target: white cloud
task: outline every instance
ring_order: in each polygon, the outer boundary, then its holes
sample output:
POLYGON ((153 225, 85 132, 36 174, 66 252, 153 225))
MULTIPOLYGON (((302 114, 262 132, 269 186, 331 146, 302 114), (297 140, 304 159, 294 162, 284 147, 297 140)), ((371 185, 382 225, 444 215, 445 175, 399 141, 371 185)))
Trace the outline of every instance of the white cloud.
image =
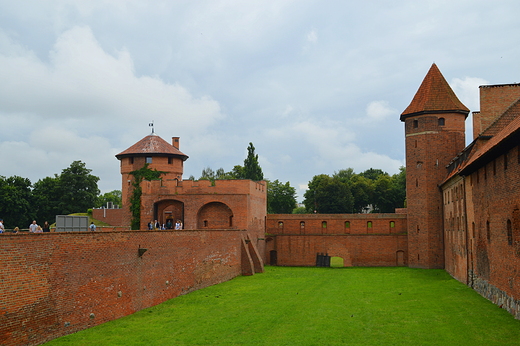
POLYGON ((315 30, 311 30, 307 35, 307 41, 313 44, 315 44, 317 42, 318 38, 317 34, 315 30))
POLYGON ((371 101, 366 108, 366 115, 370 121, 379 121, 385 119, 389 117, 397 114, 396 110, 390 107, 387 101, 371 101))
POLYGON ((219 103, 207 96, 195 97, 187 90, 178 84, 167 84, 158 77, 136 76, 131 56, 126 50, 117 51, 113 56, 102 49, 89 27, 75 27, 59 36, 51 52, 49 62, 42 61, 31 51, 8 39, 6 35, 0 35, 0 96, 0 121, 9 127, 9 131, 4 131, 0 159, 4 162, 13 162, 15 165, 4 165, 4 175, 25 173, 33 182, 48 175, 59 172, 75 160, 91 161, 91 166, 99 166, 99 175, 117 176, 120 172, 113 170, 112 163, 118 166, 114 155, 148 134, 148 122, 154 120, 164 131, 165 140, 174 131, 184 134, 195 133, 201 135, 216 122, 224 118, 219 103))

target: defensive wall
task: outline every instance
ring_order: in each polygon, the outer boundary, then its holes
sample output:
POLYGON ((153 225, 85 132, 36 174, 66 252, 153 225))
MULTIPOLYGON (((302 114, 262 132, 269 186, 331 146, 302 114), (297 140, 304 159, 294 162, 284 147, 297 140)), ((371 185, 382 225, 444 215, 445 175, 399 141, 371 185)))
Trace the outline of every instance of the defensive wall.
POLYGON ((326 254, 332 257, 341 257, 345 266, 406 266, 408 262, 407 219, 407 214, 268 214, 266 221, 266 263, 274 265, 291 266, 315 266, 317 254, 326 254))
POLYGON ((125 316, 189 292, 229 280, 240 275, 248 275, 263 271, 263 264, 256 248, 256 243, 250 239, 247 231, 239 230, 211 230, 168 231, 78 232, 27 234, 2 234, 0 244, 0 345, 38 345, 55 338, 125 316))

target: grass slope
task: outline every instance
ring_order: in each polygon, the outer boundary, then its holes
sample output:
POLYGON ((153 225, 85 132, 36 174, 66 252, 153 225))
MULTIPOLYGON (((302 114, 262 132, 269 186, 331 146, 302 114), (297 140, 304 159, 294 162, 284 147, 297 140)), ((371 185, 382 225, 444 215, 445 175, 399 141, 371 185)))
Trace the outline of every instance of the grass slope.
POLYGON ((230 281, 182 296, 124 318, 54 340, 45 345, 520 345, 520 322, 464 285, 453 279, 444 270, 427 270, 404 268, 304 268, 266 267, 266 273, 247 277, 238 277, 230 281))

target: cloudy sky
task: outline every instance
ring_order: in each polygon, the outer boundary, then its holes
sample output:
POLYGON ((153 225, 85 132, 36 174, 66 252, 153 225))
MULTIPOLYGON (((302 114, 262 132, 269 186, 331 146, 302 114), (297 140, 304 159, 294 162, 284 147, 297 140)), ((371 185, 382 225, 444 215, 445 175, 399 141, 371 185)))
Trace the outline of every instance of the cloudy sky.
MULTIPOLYGON (((198 178, 205 167, 231 169, 245 159, 249 142, 254 144, 266 179, 288 181, 297 189, 300 202, 306 184, 317 174, 332 174, 338 170, 351 167, 358 173, 372 167, 394 174, 404 163, 404 130, 398 116, 407 107, 431 65, 435 62, 463 103, 473 111, 478 110, 478 85, 520 83, 520 2, 516 0, 384 1, 231 0, 125 1, 112 0, 66 1, 22 1, 0 0, 0 176, 24 176, 33 182, 59 173, 76 160, 81 160, 100 178, 99 187, 104 192, 121 188, 119 162, 114 156, 152 132, 148 124, 154 121, 156 133, 170 143, 172 135, 181 137, 181 150, 190 157, 185 164, 185 179, 192 175, 198 178)), ((468 117, 467 133, 471 133, 471 121, 468 117)))

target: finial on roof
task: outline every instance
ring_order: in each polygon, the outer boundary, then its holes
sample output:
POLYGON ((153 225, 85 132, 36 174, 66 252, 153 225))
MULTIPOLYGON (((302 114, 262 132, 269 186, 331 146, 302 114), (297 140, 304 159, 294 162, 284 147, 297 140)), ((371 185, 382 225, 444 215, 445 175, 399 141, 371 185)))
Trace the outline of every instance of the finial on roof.
POLYGON ((153 128, 152 129, 152 134, 154 134, 154 122, 153 120, 150 124, 149 122, 149 127, 153 128))

